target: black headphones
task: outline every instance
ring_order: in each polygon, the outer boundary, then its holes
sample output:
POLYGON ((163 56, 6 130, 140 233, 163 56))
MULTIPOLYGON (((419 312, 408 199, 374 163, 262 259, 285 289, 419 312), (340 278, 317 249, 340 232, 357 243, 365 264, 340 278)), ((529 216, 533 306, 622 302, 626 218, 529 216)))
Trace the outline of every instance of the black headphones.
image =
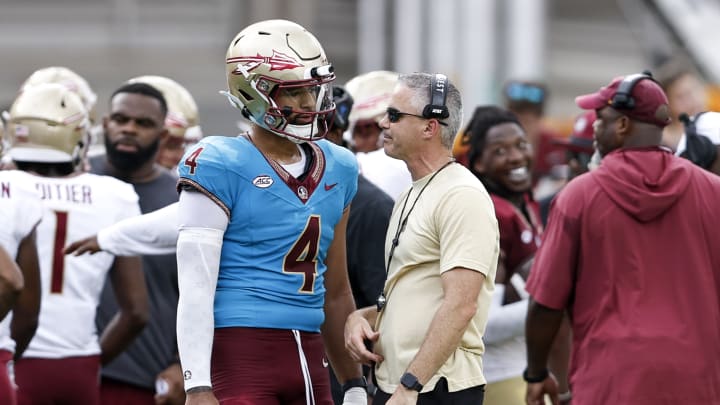
POLYGON ((439 119, 444 119, 449 117, 449 112, 447 106, 445 105, 446 101, 449 82, 446 76, 438 73, 433 75, 430 86, 430 103, 425 106, 422 113, 422 117, 430 119, 432 118, 439 119))
POLYGON ((622 110, 629 110, 635 108, 635 100, 631 94, 634 87, 639 81, 648 79, 658 83, 652 76, 652 73, 648 70, 646 70, 642 73, 629 75, 624 78, 619 85, 617 90, 611 101, 610 106, 615 109, 622 110))

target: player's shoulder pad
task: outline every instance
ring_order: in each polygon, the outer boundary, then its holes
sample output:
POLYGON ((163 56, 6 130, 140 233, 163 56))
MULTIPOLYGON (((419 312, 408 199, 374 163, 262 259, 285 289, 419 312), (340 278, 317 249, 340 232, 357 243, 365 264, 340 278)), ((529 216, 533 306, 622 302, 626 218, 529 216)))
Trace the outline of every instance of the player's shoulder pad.
POLYGON ((224 173, 228 165, 232 163, 234 165, 240 164, 246 160, 248 149, 252 147, 251 143, 243 137, 209 136, 204 138, 187 150, 180 161, 177 169, 179 177, 192 178, 196 177, 201 169, 205 176, 224 173))
POLYGON ((88 173, 85 174, 94 177, 97 183, 101 184, 103 190, 114 197, 114 199, 124 201, 131 203, 136 203, 139 201, 139 197, 135 191, 135 187, 131 184, 111 176, 88 173))
POLYGON ((0 182, 8 182, 12 184, 12 187, 24 196, 28 196, 40 200, 42 194, 35 188, 35 182, 38 178, 38 177, 23 171, 13 169, 11 170, 0 170, 0 182))
POLYGON ((331 161, 356 173, 358 172, 358 165, 356 157, 351 151, 344 147, 335 144, 329 141, 323 139, 315 142, 323 151, 327 160, 331 161))

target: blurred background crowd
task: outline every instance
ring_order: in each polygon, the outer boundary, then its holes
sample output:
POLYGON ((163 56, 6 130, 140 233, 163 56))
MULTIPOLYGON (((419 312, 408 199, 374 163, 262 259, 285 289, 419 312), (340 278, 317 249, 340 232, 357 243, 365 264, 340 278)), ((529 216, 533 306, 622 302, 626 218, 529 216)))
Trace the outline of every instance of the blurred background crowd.
MULTIPOLYGON (((11 123, 12 104, 22 89, 28 90, 34 82, 59 82, 80 95, 94 129, 86 170, 99 163, 105 144, 101 138, 113 132, 98 125, 108 113, 116 90, 128 83, 145 83, 157 88, 167 100, 165 124, 171 136, 161 142, 157 162, 172 170, 189 146, 205 135, 235 135, 247 129, 249 124, 218 91, 227 89, 224 58, 228 40, 241 28, 259 20, 281 18, 301 23, 321 41, 337 76, 334 98, 338 108, 330 139, 355 151, 362 175, 390 197, 373 188, 384 207, 365 209, 386 216, 374 231, 378 237, 366 238, 368 230, 359 230, 357 242, 348 237, 348 245, 375 251, 374 258, 382 259, 382 246, 369 246, 365 239, 382 241, 393 201, 411 183, 404 162, 386 157, 382 150, 380 119, 384 117, 399 72, 443 72, 461 91, 465 108, 464 124, 452 148, 455 158, 473 171, 491 192, 502 227, 502 203, 518 236, 510 244, 530 246, 513 256, 500 256, 508 270, 500 284, 515 284, 517 296, 503 296, 496 309, 524 299, 524 281, 513 281, 514 274, 526 271, 540 243, 550 201, 567 180, 592 167, 594 110, 584 114, 575 104, 575 97, 595 90, 612 78, 650 70, 667 95, 672 123, 663 129, 663 145, 678 153, 689 148, 682 113, 692 117, 706 111, 720 111, 720 57, 713 44, 720 8, 719 0, 445 0, 157 0, 149 3, 136 0, 0 0, 0 46, 3 79, 0 83, 0 111, 10 111, 3 120, 11 123), (500 165, 493 155, 500 146, 497 138, 510 139, 517 150, 516 162, 500 165), (491 135, 493 128, 504 125, 517 131, 491 135)), ((690 156, 692 161, 717 174, 720 170, 716 144, 720 143, 720 117, 710 113, 694 127, 699 134, 707 136, 712 157, 690 156)), ((382 260, 379 276, 372 280, 353 280, 351 263, 363 261, 350 256, 351 280, 358 306, 371 305, 384 280, 382 260), (369 286, 364 298, 361 286, 369 286)), ((183 402, 180 371, 162 366, 141 383, 129 382, 152 391, 153 380, 176 379, 177 403, 183 402)), ((509 374, 496 370, 492 383, 512 377, 519 382, 525 352, 509 348, 518 355, 509 374)), ((174 177, 167 173, 166 200, 152 208, 143 206, 143 194, 137 191, 143 214, 175 202, 174 177)), ((563 392, 567 394, 566 359, 558 371, 563 392)), ((522 329, 524 313, 520 311, 512 333, 515 340, 522 329)), ((493 350, 506 342, 488 342, 491 373, 493 350)), ((168 297, 170 320, 178 297, 168 297)), ((24 135, 8 125, 16 136, 24 135)))
MULTIPOLYGON (((0 50, 3 56, 3 79, 0 83, 0 105, 7 107, 14 100, 18 85, 35 69, 47 66, 67 66, 86 78, 102 101, 123 81, 141 75, 154 74, 170 77, 184 85, 196 99, 205 134, 229 134, 235 131, 236 117, 228 113, 226 100, 216 92, 226 87, 222 61, 229 38, 249 23, 270 18, 285 18, 299 23, 315 34, 323 44, 341 85, 357 74, 376 70, 445 72, 461 88, 467 106, 500 102, 502 85, 509 79, 541 81, 548 91, 544 112, 548 122, 566 136, 577 111, 572 98, 606 83, 608 78, 658 67, 668 61, 677 60, 700 72, 703 84, 710 85, 720 78, 720 65, 710 47, 720 7, 714 0, 626 0, 599 2, 590 0, 454 0, 441 2, 428 0, 210 0, 199 2, 188 0, 158 0, 150 2, 135 0, 62 0, 1 0, 0 5, 0 50)), ((99 115, 107 111, 107 103, 101 101, 97 106, 99 115)))

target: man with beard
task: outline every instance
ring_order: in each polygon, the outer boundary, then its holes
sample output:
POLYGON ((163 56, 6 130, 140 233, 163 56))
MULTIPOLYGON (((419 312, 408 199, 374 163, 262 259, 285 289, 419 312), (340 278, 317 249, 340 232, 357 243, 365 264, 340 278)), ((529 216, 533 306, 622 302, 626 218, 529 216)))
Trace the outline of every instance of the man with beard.
MULTIPOLYGON (((175 335, 176 308, 178 299, 176 262, 173 254, 158 256, 143 256, 143 266, 150 299, 150 319, 146 328, 127 350, 102 369, 101 398, 103 404, 155 404, 156 396, 159 403, 175 404, 184 402, 181 371, 177 358, 177 347, 175 335), (159 392, 155 395, 156 383, 159 392)), ((103 120, 106 155, 93 158, 90 162, 92 172, 112 176, 132 184, 138 196, 142 213, 153 211, 177 201, 176 176, 154 162, 160 141, 168 135, 164 127, 167 105, 162 93, 153 87, 143 83, 125 84, 115 91, 110 98, 110 112, 103 120)), ((106 287, 103 292, 98 312, 97 324, 99 329, 104 329, 117 309, 117 303, 111 289, 106 287)))

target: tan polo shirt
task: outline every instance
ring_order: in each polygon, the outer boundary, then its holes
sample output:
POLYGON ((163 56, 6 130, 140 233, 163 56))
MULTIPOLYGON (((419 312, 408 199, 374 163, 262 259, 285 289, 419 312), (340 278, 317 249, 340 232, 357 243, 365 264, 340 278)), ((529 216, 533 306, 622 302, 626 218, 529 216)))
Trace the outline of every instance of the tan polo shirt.
MULTIPOLYGON (((433 317, 439 308, 443 297, 441 274, 458 267, 479 271, 486 277, 478 299, 478 310, 461 339, 460 345, 437 372, 425 385, 423 392, 431 391, 440 377, 446 377, 451 392, 485 384, 482 368, 482 356, 484 349, 482 338, 485 329, 493 289, 499 250, 499 231, 491 199, 480 181, 468 170, 459 164, 451 164, 437 175, 424 191, 409 216, 405 230, 399 235, 399 244, 395 250, 384 292, 388 302, 378 316, 376 328, 381 334, 374 350, 386 359, 377 365, 375 370, 380 390, 389 393, 394 392, 403 374, 421 346, 433 317)), ((410 192, 403 219, 407 216, 414 200, 433 174, 414 182, 410 189, 401 194, 394 208, 386 239, 385 251, 387 257, 400 220, 402 207, 410 192)))

